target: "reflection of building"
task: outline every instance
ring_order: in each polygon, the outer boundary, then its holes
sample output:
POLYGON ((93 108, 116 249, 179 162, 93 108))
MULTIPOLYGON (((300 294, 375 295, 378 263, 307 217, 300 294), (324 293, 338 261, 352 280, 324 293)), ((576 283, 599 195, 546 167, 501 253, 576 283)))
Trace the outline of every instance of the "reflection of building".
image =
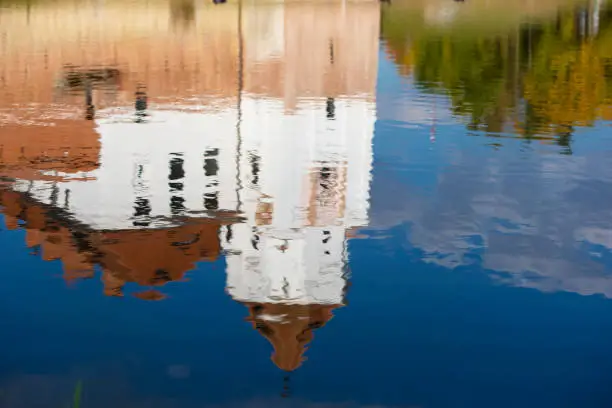
MULTIPOLYGON (((147 111, 146 123, 137 123, 134 113, 122 108, 109 108, 99 111, 95 124, 96 143, 100 145, 94 167, 74 161, 53 167, 35 165, 30 161, 24 166, 33 172, 26 178, 18 174, 7 174, 17 178, 12 185, 12 192, 4 198, 8 224, 16 226, 17 222, 8 216, 22 219, 28 235, 28 245, 42 248, 45 260, 62 259, 66 279, 93 276, 94 265, 99 265, 103 274, 104 292, 108 295, 121 295, 124 284, 131 281, 145 287, 162 285, 170 281, 179 280, 201 260, 214 260, 219 254, 219 224, 233 220, 237 206, 236 185, 236 109, 227 107, 227 100, 221 100, 221 107, 212 106, 185 109, 182 105, 159 105, 147 111), (30 209, 34 209, 38 217, 32 218, 30 209)), ((164 296, 157 292, 147 291, 137 295, 144 299, 156 300, 164 296)), ((50 143, 59 143, 62 133, 50 137, 50 143)), ((93 122, 71 120, 72 128, 81 123, 93 122)))
POLYGON ((285 4, 245 10, 245 86, 250 93, 241 102, 242 115, 239 174, 241 211, 247 219, 245 223, 225 227, 221 235, 227 258, 227 291, 233 298, 249 307, 249 319, 257 330, 272 343, 275 350, 273 360, 280 369, 290 371, 299 367, 313 330, 324 325, 332 316, 332 311, 345 303, 347 254, 346 239, 351 230, 367 223, 373 128, 375 119, 375 89, 377 62, 378 7, 377 3, 345 4, 285 4), (264 80, 275 75, 280 79, 277 84, 264 80), (261 92, 276 98, 272 99, 257 97, 261 92))
MULTIPOLYGON (((97 147, 91 159, 54 166, 27 167, 34 175, 12 175, 17 179, 3 197, 8 223, 14 227, 22 220, 29 246, 41 248, 45 259, 62 259, 67 279, 92 276, 95 264, 101 268, 106 295, 120 295, 126 282, 153 288, 179 279, 200 260, 214 259, 222 249, 227 252, 228 294, 249 308, 249 320, 275 347, 275 363, 285 371, 298 368, 313 329, 323 326, 345 301, 347 255, 346 238, 367 223, 377 67, 379 4, 374 1, 350 3, 279 3, 239 8, 235 3, 213 9, 187 1, 173 0, 171 6, 148 3, 125 8, 109 4, 100 9, 57 5, 60 11, 44 5, 31 9, 30 24, 39 24, 38 34, 23 39, 12 34, 30 30, 19 10, 11 11, 9 27, 0 29, 8 37, 0 66, 7 78, 0 91, 9 98, 0 109, 37 102, 40 112, 52 112, 56 101, 70 116, 72 126, 82 123, 94 136, 79 143, 97 147), (77 24, 59 29, 56 14, 64 21, 72 13, 77 24), (93 84, 99 72, 112 72, 113 81, 93 84), (75 38, 85 38, 82 49, 74 48, 75 38), (85 122, 90 104, 96 112, 85 122), (247 222, 228 225, 236 221, 239 214, 247 222), (27 76, 19 69, 28 66, 27 76)), ((155 290, 145 290, 138 297, 155 300, 164 296, 155 290)), ((44 115, 48 122, 58 125, 60 115, 44 115)), ((73 157, 60 149, 56 156, 73 157)))
POLYGON ((222 111, 191 113, 168 110, 151 110, 149 124, 134 123, 131 114, 112 113, 107 117, 97 120, 101 144, 100 167, 90 172, 84 172, 73 175, 65 174, 64 182, 44 181, 19 181, 14 185, 17 191, 26 192, 34 198, 45 204, 53 205, 54 197, 67 197, 65 207, 75 218, 95 229, 111 230, 174 225, 177 217, 198 216, 214 211, 224 210, 230 211, 236 208, 235 176, 235 162, 236 142, 234 109, 222 111), (203 136, 202 130, 209 130, 203 136))
MULTIPOLYGON (((105 2, 104 6, 70 1, 6 9, 1 12, 0 115, 0 167, 2 175, 16 178, 12 192, 2 192, 6 223, 16 228, 20 219, 27 232, 27 246, 39 248, 46 260, 61 259, 67 279, 93 276, 94 264, 101 267, 106 294, 119 295, 125 282, 133 282, 146 287, 181 279, 199 260, 214 259, 219 255, 218 227, 221 222, 228 222, 236 206, 235 165, 238 80, 238 9, 235 5, 219 8, 177 0, 136 3, 127 7, 119 2, 105 2), (134 123, 134 110, 146 110, 148 124, 134 123), (95 109, 95 120, 85 120, 90 103, 95 109), (176 30, 179 19, 191 21, 182 30, 176 30)), ((140 297, 155 300, 162 295, 147 290, 140 297)))
POLYGON ((145 84, 152 102, 170 103, 178 100, 192 105, 210 97, 229 98, 228 104, 237 97, 238 38, 237 34, 238 8, 233 4, 221 8, 203 5, 196 7, 187 0, 131 3, 129 8, 121 2, 87 3, 65 0, 59 2, 3 8, 0 17, 0 125, 0 169, 4 175, 26 178, 36 177, 32 170, 60 171, 65 173, 94 170, 97 166, 100 146, 94 123, 81 121, 86 115, 87 104, 86 85, 83 77, 68 77, 72 67, 89 70, 90 93, 89 98, 97 111, 106 107, 132 104, 139 84, 145 84), (193 20, 189 31, 171 29, 176 19, 193 20), (117 72, 111 84, 98 84, 105 71, 117 72), (192 100, 196 94, 200 99, 192 100))

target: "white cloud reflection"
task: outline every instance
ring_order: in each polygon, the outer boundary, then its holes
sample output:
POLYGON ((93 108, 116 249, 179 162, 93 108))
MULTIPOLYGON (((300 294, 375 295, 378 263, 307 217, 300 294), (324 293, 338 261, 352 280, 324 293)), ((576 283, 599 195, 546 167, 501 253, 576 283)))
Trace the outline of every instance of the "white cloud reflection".
POLYGON ((612 153, 603 151, 587 153, 580 156, 570 156, 522 150, 511 145, 497 151, 453 146, 453 155, 443 159, 443 164, 429 170, 436 175, 425 189, 419 182, 420 162, 396 161, 403 159, 379 157, 374 176, 371 226, 376 229, 384 229, 403 224, 407 237, 403 244, 422 250, 423 261, 450 268, 477 263, 490 272, 494 279, 505 284, 536 289, 547 292, 566 291, 583 295, 600 294, 612 299, 612 273, 610 269, 612 254, 612 153), (386 160, 395 161, 391 166, 386 160))

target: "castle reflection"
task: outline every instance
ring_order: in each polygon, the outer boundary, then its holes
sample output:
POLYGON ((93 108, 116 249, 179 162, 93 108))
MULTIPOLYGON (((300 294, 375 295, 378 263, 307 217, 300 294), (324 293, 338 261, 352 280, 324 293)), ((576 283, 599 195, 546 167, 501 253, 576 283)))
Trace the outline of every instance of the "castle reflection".
POLYGON ((13 10, 1 32, 5 37, 0 106, 0 170, 6 181, 0 193, 5 222, 9 229, 26 229, 26 246, 46 260, 61 260, 66 281, 94 278, 99 269, 105 296, 122 296, 127 282, 143 287, 135 296, 147 301, 164 299, 163 285, 180 280, 199 262, 216 260, 223 253, 227 263, 227 293, 248 309, 248 320, 274 347, 273 363, 286 372, 298 368, 315 329, 327 324, 334 310, 345 304, 348 262, 347 241, 359 227, 367 225, 378 56, 379 2, 277 3, 262 7, 229 3, 218 7, 180 0, 154 4, 147 2, 124 9, 120 3, 107 3, 102 14, 94 5, 62 3, 13 10), (78 24, 63 25, 53 16, 71 15, 78 24), (34 35, 18 36, 33 23, 39 27, 34 35))

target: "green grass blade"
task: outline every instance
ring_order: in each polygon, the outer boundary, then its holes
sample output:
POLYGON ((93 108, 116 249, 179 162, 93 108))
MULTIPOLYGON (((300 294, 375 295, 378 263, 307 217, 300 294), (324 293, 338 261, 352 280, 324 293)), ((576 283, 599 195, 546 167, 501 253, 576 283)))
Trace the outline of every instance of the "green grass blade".
POLYGON ((82 391, 82 381, 78 381, 76 386, 75 389, 73 399, 73 404, 72 408, 78 408, 80 407, 82 391))

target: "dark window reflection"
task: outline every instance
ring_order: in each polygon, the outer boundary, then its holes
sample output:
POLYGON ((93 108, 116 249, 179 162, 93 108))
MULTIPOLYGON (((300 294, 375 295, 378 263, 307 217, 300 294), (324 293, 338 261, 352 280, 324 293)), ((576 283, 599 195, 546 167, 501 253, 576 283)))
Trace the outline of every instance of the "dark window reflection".
POLYGON ((57 206, 58 202, 59 194, 59 188, 56 183, 52 187, 50 197, 50 202, 52 206, 57 206))
MULTIPOLYGON (((168 177, 170 181, 169 186, 170 192, 178 192, 183 190, 184 184, 178 181, 185 177, 184 165, 184 161, 181 157, 182 153, 173 153, 172 156, 176 156, 170 159, 169 168, 170 172, 168 177)), ((185 198, 176 195, 172 195, 170 199, 170 210, 172 215, 180 215, 185 209, 185 198)))
POLYGON ((216 176, 218 173, 219 167, 216 158, 206 158, 205 161, 204 165, 205 175, 208 176, 216 176))
POLYGON ((251 241, 252 246, 255 250, 259 250, 258 244, 259 246, 260 239, 259 234, 258 236, 255 228, 253 230, 253 235, 251 241))
POLYGON ((71 191, 70 189, 66 189, 65 191, 64 198, 64 208, 67 209, 69 208, 70 200, 70 195, 71 191))
POLYGON ((151 206, 149 200, 145 198, 139 197, 135 199, 134 208, 134 213, 133 215, 135 219, 133 222, 133 226, 141 226, 145 227, 151 224, 148 218, 151 212, 151 206))
POLYGON ((231 243, 233 236, 232 224, 227 226, 226 235, 226 241, 227 243, 231 243))
POLYGON ((206 176, 217 176, 219 168, 217 160, 217 157, 219 153, 219 149, 209 149, 204 154, 205 159, 204 160, 204 170, 206 176))
POLYGON ((249 159, 250 160, 252 176, 252 183, 254 186, 258 185, 259 181, 260 165, 260 158, 257 154, 252 154, 249 159))
POLYGON ((330 188, 333 180, 330 180, 332 173, 332 169, 327 167, 322 167, 319 172, 320 178, 320 185, 323 189, 327 189, 326 190, 330 188))
POLYGON ((327 118, 331 120, 335 119, 335 102, 334 98, 327 98, 326 107, 327 114, 327 118))
POLYGON ((140 198, 140 197, 135 200, 134 211, 134 216, 137 217, 145 216, 149 216, 151 212, 151 206, 149 200, 145 198, 140 198))
POLYGON ((183 169, 184 161, 182 158, 178 157, 173 157, 170 161, 169 167, 170 169, 169 179, 172 180, 177 180, 183 178, 184 178, 185 174, 184 167, 183 169))
POLYGON ((168 183, 171 192, 179 191, 183 191, 184 185, 183 183, 177 182, 170 182, 168 183))
POLYGON ((145 117, 149 115, 147 113, 148 103, 148 99, 147 95, 146 90, 141 84, 137 89, 135 93, 135 117, 136 122, 140 123, 144 121, 145 117))
POLYGON ((92 86, 89 80, 87 83, 85 89, 85 107, 86 105, 85 114, 85 119, 88 120, 93 120, 95 115, 95 107, 93 104, 92 86))
POLYGON ((185 209, 185 204, 184 206, 185 199, 182 197, 176 196, 172 196, 170 199, 170 204, 171 214, 174 215, 180 215, 185 209))
POLYGON ((214 193, 206 193, 204 196, 204 205, 207 210, 215 210, 219 209, 218 193, 216 192, 214 193))
POLYGON ((219 149, 217 148, 210 148, 212 149, 208 149, 204 152, 204 156, 207 157, 214 157, 219 155, 219 149))
MULTIPOLYGON (((219 149, 216 148, 205 151, 204 156, 204 171, 206 177, 214 177, 218 175, 219 167, 217 156, 219 155, 219 149)), ((214 191, 209 191, 204 194, 204 205, 205 209, 212 211, 219 209, 218 190, 217 192, 218 181, 214 179, 212 180, 207 180, 206 187, 207 190, 214 189, 214 191)))

